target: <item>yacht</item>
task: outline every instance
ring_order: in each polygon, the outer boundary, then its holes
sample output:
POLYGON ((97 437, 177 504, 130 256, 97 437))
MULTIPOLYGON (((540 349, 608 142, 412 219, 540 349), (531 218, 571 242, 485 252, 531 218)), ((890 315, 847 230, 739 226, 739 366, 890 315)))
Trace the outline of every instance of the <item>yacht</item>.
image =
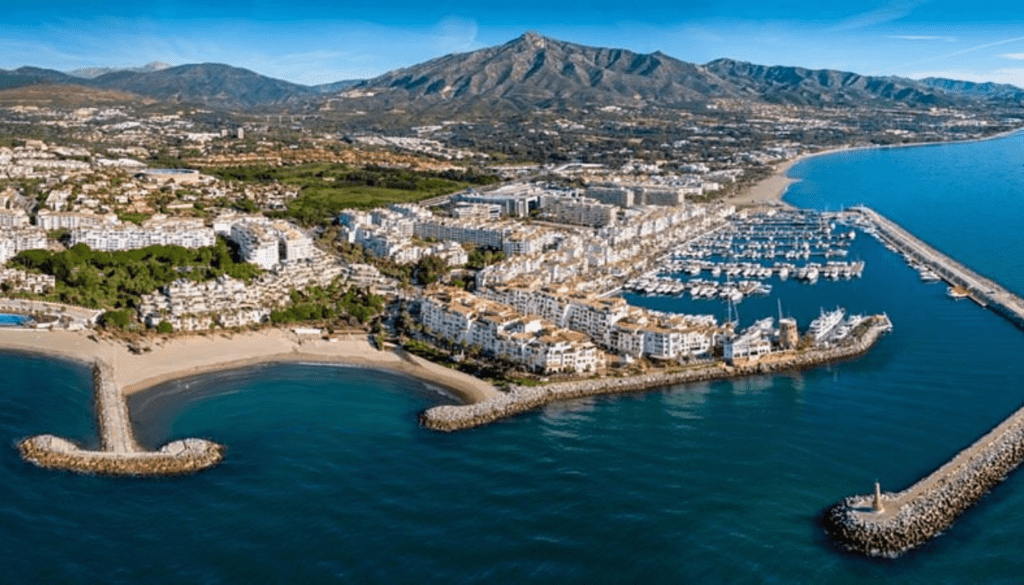
POLYGON ((947 288, 947 296, 956 300, 967 298, 969 296, 969 292, 965 288, 958 286, 951 286, 947 288))

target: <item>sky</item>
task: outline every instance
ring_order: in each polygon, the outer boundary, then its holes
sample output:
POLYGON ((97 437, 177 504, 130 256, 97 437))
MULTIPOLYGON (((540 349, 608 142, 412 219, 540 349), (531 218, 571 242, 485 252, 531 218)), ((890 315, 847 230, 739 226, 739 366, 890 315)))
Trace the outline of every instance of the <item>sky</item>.
POLYGON ((139 66, 156 60, 174 65, 214 62, 247 68, 264 75, 308 85, 367 78, 443 55, 502 44, 529 30, 554 38, 594 46, 624 48, 643 53, 658 51, 689 62, 702 63, 723 57, 763 64, 837 69, 871 75, 896 75, 914 78, 933 76, 1024 85, 1024 10, 1018 2, 945 0, 846 1, 766 0, 632 0, 520 0, 498 3, 487 0, 352 0, 283 2, 279 0, 5 0, 0 25, 0 68, 11 69, 26 65, 66 71, 87 67, 139 66))

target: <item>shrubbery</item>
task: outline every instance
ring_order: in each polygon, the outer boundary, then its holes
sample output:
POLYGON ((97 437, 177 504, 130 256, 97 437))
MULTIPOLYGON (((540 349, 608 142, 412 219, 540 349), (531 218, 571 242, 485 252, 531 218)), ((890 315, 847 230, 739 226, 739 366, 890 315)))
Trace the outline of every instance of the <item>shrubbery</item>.
POLYGON ((10 261, 11 265, 55 276, 56 289, 44 299, 90 307, 118 309, 136 306, 139 297, 181 278, 201 282, 225 275, 248 281, 262 272, 256 265, 237 262, 226 240, 219 238, 215 246, 197 249, 190 249, 177 246, 153 246, 136 250, 110 252, 94 251, 84 244, 78 244, 68 250, 56 253, 46 250, 30 250, 21 252, 10 261))
POLYGON ((276 324, 323 320, 327 321, 349 316, 356 318, 359 322, 364 324, 384 310, 384 298, 354 287, 343 289, 337 281, 325 288, 317 286, 301 291, 292 291, 292 304, 287 308, 270 312, 271 323, 276 324))

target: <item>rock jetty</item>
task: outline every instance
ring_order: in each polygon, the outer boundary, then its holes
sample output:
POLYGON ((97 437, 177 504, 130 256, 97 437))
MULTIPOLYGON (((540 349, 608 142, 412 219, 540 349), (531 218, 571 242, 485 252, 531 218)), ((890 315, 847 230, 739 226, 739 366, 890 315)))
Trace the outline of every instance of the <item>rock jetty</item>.
POLYGON ((649 374, 617 378, 604 378, 551 384, 535 387, 514 386, 508 393, 486 401, 464 405, 447 405, 430 408, 420 414, 420 424, 432 430, 450 432, 478 427, 555 402, 590 396, 629 393, 680 384, 717 380, 814 367, 855 357, 868 351, 891 326, 887 317, 880 315, 869 318, 863 331, 847 344, 829 349, 817 349, 788 354, 773 362, 755 363, 734 367, 717 364, 697 367, 669 374, 649 374))
POLYGON ((825 527, 838 544, 851 551, 871 556, 894 557, 925 542, 946 529, 965 511, 1002 480, 1024 460, 1024 407, 933 473, 902 492, 881 494, 880 506, 873 505, 873 495, 851 496, 828 509, 824 517, 825 527))
POLYGON ((62 470, 99 475, 122 476, 163 476, 189 474, 214 466, 222 460, 224 450, 222 446, 207 440, 191 438, 169 443, 156 452, 136 452, 129 454, 101 451, 84 450, 67 440, 51 435, 39 435, 21 441, 17 446, 24 459, 42 468, 62 470))
POLYGON ((142 451, 135 441, 125 398, 113 381, 112 370, 108 364, 97 360, 93 367, 94 401, 102 448, 98 451, 86 450, 65 439, 51 435, 40 435, 21 440, 17 446, 22 458, 42 468, 103 475, 124 476, 161 476, 193 473, 217 465, 224 457, 224 447, 203 439, 192 438, 171 442, 155 452, 142 451))

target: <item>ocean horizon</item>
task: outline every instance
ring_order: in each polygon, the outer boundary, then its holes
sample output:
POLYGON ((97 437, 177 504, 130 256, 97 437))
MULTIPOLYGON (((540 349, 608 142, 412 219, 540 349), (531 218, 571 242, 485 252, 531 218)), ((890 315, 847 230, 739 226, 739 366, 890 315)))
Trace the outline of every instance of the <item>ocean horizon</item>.
MULTIPOLYGON (((804 326, 823 309, 840 306, 857 313, 887 312, 896 328, 863 358, 812 370, 674 387, 644 393, 568 401, 469 431, 442 435, 417 424, 419 411, 454 399, 420 381, 381 371, 300 364, 274 364, 174 381, 130 397, 136 436, 147 447, 194 435, 227 446, 224 464, 197 475, 159 479, 115 479, 39 470, 20 460, 12 444, 24 436, 46 432, 95 445, 90 372, 83 364, 0 350, 8 382, 0 399, 0 433, 10 447, 0 454, 5 481, 0 482, 0 543, 8 555, 4 573, 10 581, 295 581, 665 583, 694 582, 1016 582, 1024 566, 1019 554, 1024 522, 1024 474, 1014 473, 940 537, 896 559, 869 559, 839 551, 817 523, 821 512, 844 496, 868 492, 876 478, 886 490, 900 490, 929 473, 1024 404, 1024 390, 1012 365, 1024 349, 1024 332, 977 304, 947 298, 944 284, 925 284, 902 259, 861 233, 849 256, 867 262, 863 279, 811 285, 776 281, 771 295, 739 303, 742 322, 776 314, 779 303, 804 326)), ((934 246, 1019 294, 1024 294, 1024 269, 1016 260, 1024 211, 1024 137, 1020 133, 987 141, 919 147, 850 151, 808 159, 794 166, 786 201, 800 207, 834 210, 860 203, 870 205, 934 246)), ((721 302, 624 295, 632 302, 653 308, 726 315, 721 302)))

